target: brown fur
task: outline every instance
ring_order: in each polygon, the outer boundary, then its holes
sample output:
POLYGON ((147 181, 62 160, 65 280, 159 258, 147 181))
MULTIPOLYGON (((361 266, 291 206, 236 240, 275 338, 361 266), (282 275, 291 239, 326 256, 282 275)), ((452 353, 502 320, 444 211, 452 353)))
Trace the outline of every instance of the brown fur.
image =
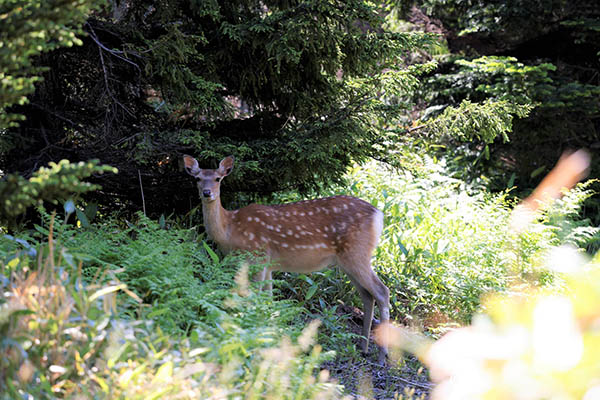
MULTIPOLYGON (((367 351, 373 313, 374 301, 378 303, 383 324, 389 321, 389 291, 371 269, 371 257, 379 239, 383 223, 383 214, 367 202, 348 196, 339 196, 271 206, 252 204, 239 210, 227 211, 220 205, 220 180, 229 174, 233 167, 233 157, 224 158, 216 170, 200 169, 195 159, 184 155, 184 160, 187 172, 198 180, 198 188, 202 200, 204 221, 208 234, 225 253, 235 250, 246 250, 259 252, 272 265, 260 274, 259 280, 270 280, 272 270, 308 273, 333 265, 339 265, 347 274, 356 287, 364 303, 363 340, 363 352, 367 351)), ((382 345, 379 360, 383 362, 387 353, 387 345, 382 345)))

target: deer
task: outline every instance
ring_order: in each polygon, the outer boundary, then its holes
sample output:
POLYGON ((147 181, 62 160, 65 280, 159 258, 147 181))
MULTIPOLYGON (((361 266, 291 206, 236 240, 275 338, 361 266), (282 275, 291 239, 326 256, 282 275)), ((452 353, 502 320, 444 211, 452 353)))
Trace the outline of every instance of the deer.
MULTIPOLYGON (((221 181, 233 171, 234 157, 229 156, 221 160, 217 169, 200 169, 197 159, 185 154, 183 159, 186 172, 196 179, 202 206, 204 225, 208 236, 224 254, 234 251, 247 251, 262 255, 262 262, 267 266, 253 279, 267 282, 268 288, 272 289, 272 271, 308 273, 337 265, 345 272, 357 290, 363 302, 363 322, 361 343, 362 353, 367 355, 374 310, 374 302, 378 304, 382 327, 389 323, 389 291, 372 269, 371 259, 383 229, 383 213, 368 202, 357 198, 343 195, 275 205, 252 204, 236 210, 226 210, 221 204, 220 189, 221 181)), ((384 365, 388 352, 386 338, 381 337, 378 362, 384 365)))

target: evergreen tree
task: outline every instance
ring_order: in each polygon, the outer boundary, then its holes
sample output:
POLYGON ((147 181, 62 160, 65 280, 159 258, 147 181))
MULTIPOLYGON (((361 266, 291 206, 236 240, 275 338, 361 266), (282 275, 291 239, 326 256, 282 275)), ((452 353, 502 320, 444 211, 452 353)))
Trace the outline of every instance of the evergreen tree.
MULTIPOLYGON (((35 85, 41 82, 40 74, 48 70, 35 62, 44 54, 62 48, 80 44, 81 24, 98 5, 98 0, 0 0, 0 93, 0 160, 9 160, 9 154, 22 161, 26 159, 20 151, 24 148, 24 143, 30 142, 32 138, 14 133, 20 122, 24 120, 24 115, 17 113, 18 105, 25 105, 35 89, 35 85)), ((97 165, 97 161, 74 164, 64 160, 47 168, 35 163, 27 167, 30 171, 37 170, 28 180, 15 173, 6 175, 6 171, 15 170, 7 163, 1 168, 3 175, 0 181, 0 223, 12 225, 18 215, 24 213, 27 208, 45 200, 50 201, 65 200, 70 196, 91 191, 98 187, 81 180, 93 174, 101 174, 106 171, 115 172, 112 168, 97 165)))
POLYGON ((349 164, 374 156, 383 157, 392 136, 378 121, 393 124, 407 107, 403 101, 390 102, 379 97, 380 93, 407 98, 421 68, 402 69, 402 56, 430 41, 427 35, 411 33, 392 33, 384 30, 381 10, 370 2, 359 0, 258 1, 238 0, 225 2, 177 0, 145 1, 113 1, 100 12, 92 13, 85 23, 83 45, 44 54, 35 65, 48 67, 29 104, 11 108, 27 118, 9 132, 14 148, 1 156, 1 170, 30 174, 35 165, 64 158, 75 161, 93 159, 118 167, 120 174, 101 177, 107 201, 119 197, 123 204, 141 204, 140 182, 148 210, 159 212, 186 209, 197 202, 197 193, 179 165, 182 154, 189 153, 209 167, 228 154, 236 156, 236 172, 223 190, 262 196, 290 188, 308 192, 340 179, 349 164))
MULTIPOLYGON (((420 94, 425 117, 433 117, 447 108, 465 109, 463 104, 482 104, 486 102, 509 102, 515 106, 528 105, 531 110, 528 117, 514 121, 512 133, 507 136, 499 135, 495 142, 487 136, 473 140, 473 135, 464 136, 448 144, 451 152, 461 149, 463 160, 462 170, 471 172, 471 177, 486 176, 490 188, 502 190, 515 184, 522 189, 533 188, 565 150, 583 147, 598 148, 600 141, 600 26, 600 2, 593 0, 560 1, 528 0, 503 1, 419 0, 389 0, 390 4, 398 8, 400 17, 409 20, 425 29, 442 33, 444 39, 438 68, 428 77, 420 94)), ((600 176, 600 161, 594 158, 591 177, 600 176)))

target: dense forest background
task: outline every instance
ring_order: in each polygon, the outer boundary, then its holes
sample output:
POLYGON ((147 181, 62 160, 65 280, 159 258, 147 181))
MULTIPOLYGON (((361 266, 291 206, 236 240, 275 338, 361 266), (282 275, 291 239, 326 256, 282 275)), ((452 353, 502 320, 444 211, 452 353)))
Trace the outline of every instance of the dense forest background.
MULTIPOLYGON (((178 1, 144 2, 114 1, 83 15, 71 15, 95 4, 64 2, 64 11, 54 12, 79 29, 81 45, 58 48, 57 38, 41 42, 41 51, 23 50, 28 62, 17 66, 4 52, 3 65, 7 79, 24 79, 40 73, 25 93, 28 99, 3 98, 11 125, 3 125, 0 164, 3 173, 16 172, 26 177, 49 162, 67 159, 73 162, 96 159, 120 170, 95 179, 104 189, 89 195, 87 199, 137 210, 142 208, 142 188, 147 211, 153 215, 189 211, 197 198, 180 164, 181 155, 190 153, 209 166, 231 153, 238 161, 236 174, 223 190, 242 199, 270 198, 275 193, 289 190, 309 194, 340 180, 348 165, 374 157, 397 166, 410 167, 401 154, 409 142, 432 147, 455 161, 456 174, 471 182, 481 182, 496 192, 515 185, 523 192, 535 186, 565 149, 597 148, 599 104, 598 7, 595 1, 436 2, 383 2, 373 5, 357 2, 196 2, 178 1)), ((5 37, 17 47, 34 49, 37 43, 16 44, 45 25, 40 11, 27 6, 20 12, 8 13, 5 37)), ((595 162, 590 177, 598 176, 595 162)))
POLYGON ((0 0, 0 398, 275 398, 280 399, 379 398, 432 399, 464 398, 585 399, 598 397, 600 296, 600 204, 598 197, 600 130, 600 3, 596 0, 417 0, 413 1, 311 0, 0 0), (204 168, 214 168, 224 156, 235 156, 235 168, 222 185, 223 204, 230 210, 253 202, 274 203, 341 194, 362 198, 384 211, 384 231, 372 261, 375 272, 390 290, 391 352, 386 366, 375 365, 376 342, 368 355, 359 354, 361 299, 348 277, 335 267, 311 274, 276 273, 273 294, 261 292, 249 278, 265 266, 249 263, 246 253, 220 254, 205 234, 197 189, 182 165, 183 154, 193 155, 204 168), (546 175, 553 202, 535 190, 546 175), (584 174, 587 180, 562 194, 584 174))

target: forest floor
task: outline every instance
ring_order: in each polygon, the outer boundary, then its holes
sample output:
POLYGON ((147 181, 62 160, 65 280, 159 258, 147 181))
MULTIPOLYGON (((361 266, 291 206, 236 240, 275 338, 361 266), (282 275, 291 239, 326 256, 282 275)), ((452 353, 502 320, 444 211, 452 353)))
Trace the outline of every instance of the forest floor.
MULTIPOLYGON (((377 363, 377 356, 378 348, 371 338, 368 357, 349 359, 337 358, 322 365, 323 369, 328 369, 332 377, 345 387, 345 392, 358 399, 375 399, 379 400, 396 398, 405 399, 427 399, 434 384, 429 381, 426 369, 416 357, 406 353, 401 361, 396 363, 390 360, 387 365, 383 366, 377 363)), ((355 334, 360 335, 362 323, 362 311, 350 307, 342 307, 338 312, 348 312, 353 316, 348 321, 348 329, 355 334)))

